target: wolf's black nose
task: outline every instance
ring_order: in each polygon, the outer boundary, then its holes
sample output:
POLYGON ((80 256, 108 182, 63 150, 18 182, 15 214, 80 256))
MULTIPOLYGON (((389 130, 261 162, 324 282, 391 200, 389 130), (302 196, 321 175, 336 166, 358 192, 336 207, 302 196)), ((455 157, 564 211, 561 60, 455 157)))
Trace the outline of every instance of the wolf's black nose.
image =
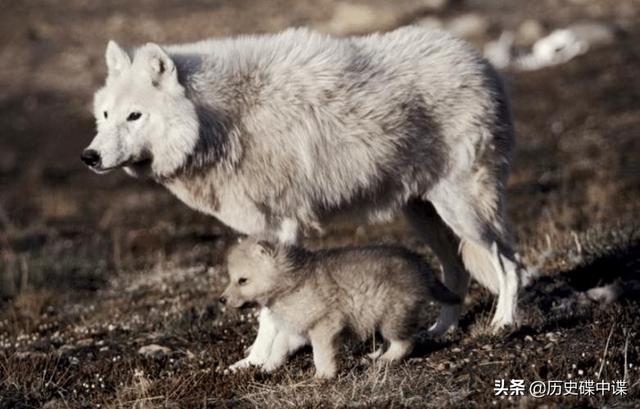
POLYGON ((100 155, 96 150, 90 149, 86 149, 82 152, 81 157, 81 159, 87 166, 94 167, 100 163, 101 159, 100 155))
POLYGON ((223 305, 226 305, 227 300, 226 297, 223 296, 219 298, 219 302, 223 305))

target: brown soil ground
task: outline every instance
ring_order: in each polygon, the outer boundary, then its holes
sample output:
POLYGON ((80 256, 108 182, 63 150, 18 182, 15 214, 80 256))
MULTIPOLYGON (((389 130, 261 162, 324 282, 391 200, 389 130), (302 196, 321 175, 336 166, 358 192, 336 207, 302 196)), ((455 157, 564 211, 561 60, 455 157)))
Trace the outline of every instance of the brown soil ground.
MULTIPOLYGON (((495 298, 474 283, 459 330, 440 340, 424 339, 408 361, 388 368, 362 360, 371 345, 347 341, 340 354, 341 372, 336 382, 314 382, 310 350, 303 350, 284 368, 270 375, 253 370, 227 375, 223 368, 240 358, 256 331, 254 313, 222 311, 215 301, 224 283, 224 253, 236 236, 216 221, 190 210, 157 185, 120 174, 97 176, 85 169, 77 158, 94 133, 90 109, 92 92, 104 81, 103 51, 108 38, 127 44, 191 41, 209 36, 275 31, 295 24, 326 28, 339 2, 330 0, 207 1, 48 1, 0 2, 0 316, 0 408, 133 407, 437 407, 638 407, 640 403, 639 323, 640 265, 640 46, 640 4, 631 0, 457 1, 437 12, 430 11, 426 1, 368 2, 384 12, 371 20, 370 31, 409 23, 431 15, 445 19, 472 12, 485 17, 490 27, 474 41, 478 44, 527 19, 536 19, 549 29, 584 20, 608 22, 620 28, 616 43, 593 50, 565 64, 533 72, 504 72, 511 89, 518 140, 509 187, 509 212, 524 260, 540 274, 522 293, 523 324, 517 329, 494 337, 486 330, 495 298), (553 380, 628 380, 628 396, 495 397, 495 379, 553 380), (596 301, 594 287, 616 288, 618 296, 610 302, 596 301), (138 354, 139 347, 154 344, 168 348, 154 356, 138 354)), ((429 250, 407 232, 402 220, 387 226, 357 226, 344 222, 332 226, 326 236, 309 239, 310 246, 329 246, 350 243, 399 242, 429 255, 429 250)))

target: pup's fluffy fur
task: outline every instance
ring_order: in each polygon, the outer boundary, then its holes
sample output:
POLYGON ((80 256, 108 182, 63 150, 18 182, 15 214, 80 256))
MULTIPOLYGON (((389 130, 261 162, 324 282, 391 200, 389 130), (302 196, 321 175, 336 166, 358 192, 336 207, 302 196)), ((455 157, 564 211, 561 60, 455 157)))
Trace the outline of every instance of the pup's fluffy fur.
MULTIPOLYGON (((338 334, 347 326, 363 340, 377 330, 390 345, 380 358, 385 361, 394 361, 402 358, 411 351, 414 336, 425 320, 424 312, 428 301, 433 300, 446 304, 457 304, 461 300, 443 285, 420 256, 404 248, 376 246, 332 249, 313 252, 294 246, 273 245, 266 242, 249 239, 234 247, 229 253, 228 264, 230 282, 220 299, 234 308, 252 302, 269 308, 278 326, 311 340, 317 377, 330 378, 336 375, 335 350, 334 344, 338 334)), ((265 370, 273 370, 284 361, 270 363, 265 370)), ((285 345, 273 347, 286 349, 285 345)))

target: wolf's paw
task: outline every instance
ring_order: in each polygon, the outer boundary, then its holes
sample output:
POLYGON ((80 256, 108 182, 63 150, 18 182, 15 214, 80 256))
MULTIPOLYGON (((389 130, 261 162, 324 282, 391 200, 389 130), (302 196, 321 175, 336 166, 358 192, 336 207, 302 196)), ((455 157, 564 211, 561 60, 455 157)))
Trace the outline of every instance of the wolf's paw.
POLYGON ((520 317, 506 317, 508 318, 498 316, 494 316, 491 323, 492 334, 496 335, 512 331, 521 325, 521 321, 518 318, 520 317))
POLYGON ((229 366, 229 371, 234 372, 238 371, 239 370, 248 368, 252 366, 253 365, 249 358, 244 358, 229 366))
POLYGON ((335 369, 316 370, 315 376, 314 376, 316 380, 323 381, 335 378, 337 370, 334 368, 335 369))
POLYGON ((261 371, 265 373, 270 373, 281 367, 283 364, 283 362, 277 361, 268 361, 262 366, 261 371))

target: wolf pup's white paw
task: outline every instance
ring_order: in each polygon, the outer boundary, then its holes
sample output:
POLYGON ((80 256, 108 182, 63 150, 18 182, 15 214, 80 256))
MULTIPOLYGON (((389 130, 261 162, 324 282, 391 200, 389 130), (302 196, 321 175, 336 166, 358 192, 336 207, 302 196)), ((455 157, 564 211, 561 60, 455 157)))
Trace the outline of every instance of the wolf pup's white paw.
POLYGON ((374 361, 378 359, 382 354, 382 347, 379 347, 373 352, 367 354, 367 357, 372 360, 374 361))

